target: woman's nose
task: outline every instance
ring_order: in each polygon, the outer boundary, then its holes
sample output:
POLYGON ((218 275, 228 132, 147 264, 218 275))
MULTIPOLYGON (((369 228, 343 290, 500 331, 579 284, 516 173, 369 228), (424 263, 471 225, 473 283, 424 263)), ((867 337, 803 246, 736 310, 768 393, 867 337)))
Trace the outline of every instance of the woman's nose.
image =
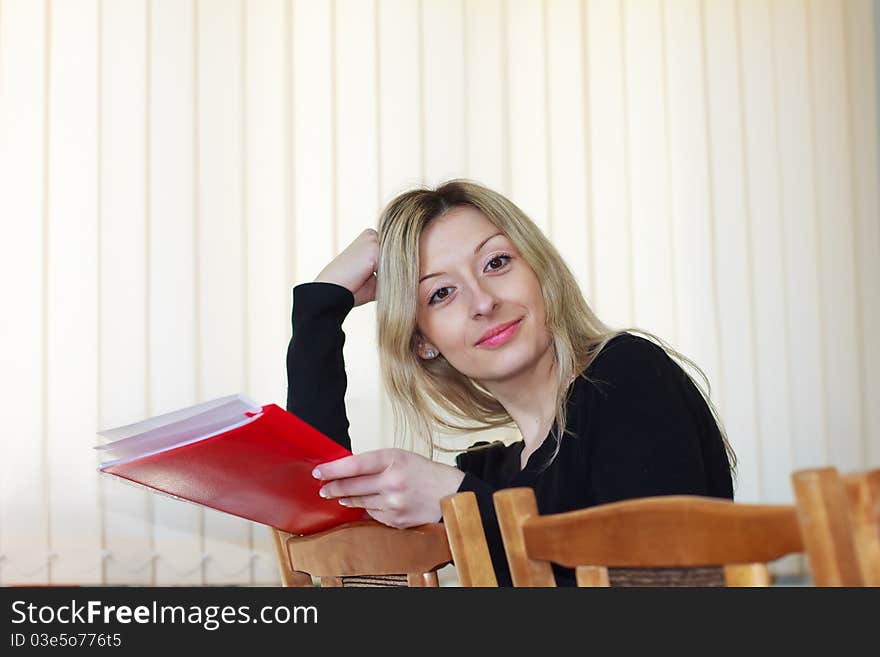
POLYGON ((484 315, 482 316, 490 315, 498 304, 496 296, 489 290, 479 285, 475 285, 472 294, 472 300, 473 316, 484 315))

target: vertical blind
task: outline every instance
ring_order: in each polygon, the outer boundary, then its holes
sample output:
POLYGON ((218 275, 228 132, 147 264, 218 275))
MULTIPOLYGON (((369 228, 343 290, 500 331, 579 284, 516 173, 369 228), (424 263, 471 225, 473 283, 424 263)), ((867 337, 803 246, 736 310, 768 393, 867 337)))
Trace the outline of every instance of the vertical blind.
MULTIPOLYGON (((457 177, 473 178, 508 195, 546 232, 574 271, 590 304, 612 326, 647 328, 702 366, 740 462, 736 496, 743 501, 790 502, 789 474, 793 469, 829 464, 848 470, 880 465, 880 255, 876 25, 872 0, 0 0, 0 278, 3 288, 0 352, 4 429, 0 444, 0 584, 271 584, 279 581, 267 528, 99 477, 92 449, 99 431, 233 392, 284 405, 292 286, 310 280, 364 228, 375 225, 381 207, 404 189, 457 177)), ((356 451, 391 445, 392 415, 379 380, 373 305, 355 308, 346 320, 347 406, 356 451)))

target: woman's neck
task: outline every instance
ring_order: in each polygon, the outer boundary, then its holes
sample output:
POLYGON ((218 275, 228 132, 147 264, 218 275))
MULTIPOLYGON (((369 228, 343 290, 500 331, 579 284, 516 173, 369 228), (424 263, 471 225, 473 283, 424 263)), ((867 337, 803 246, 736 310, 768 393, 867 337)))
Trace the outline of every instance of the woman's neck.
POLYGON ((555 418, 557 383, 556 365, 551 345, 534 364, 511 377, 502 381, 481 382, 504 407, 516 424, 523 438, 525 445, 523 453, 525 459, 542 444, 551 429, 555 418))

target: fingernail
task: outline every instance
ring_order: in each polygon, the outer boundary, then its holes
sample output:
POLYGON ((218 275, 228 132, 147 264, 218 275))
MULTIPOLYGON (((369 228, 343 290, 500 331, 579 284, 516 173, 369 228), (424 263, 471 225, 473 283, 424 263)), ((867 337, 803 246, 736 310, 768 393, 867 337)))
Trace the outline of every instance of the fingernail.
POLYGON ((329 497, 329 495, 325 488, 321 488, 319 491, 319 495, 323 498, 325 498, 329 497))
POLYGON ((314 468, 311 474, 314 478, 319 479, 321 478, 321 474, 319 470, 320 469, 314 468))
POLYGON ((349 507, 349 503, 348 501, 344 499, 340 499, 339 502, 339 504, 347 507, 348 505, 349 507))

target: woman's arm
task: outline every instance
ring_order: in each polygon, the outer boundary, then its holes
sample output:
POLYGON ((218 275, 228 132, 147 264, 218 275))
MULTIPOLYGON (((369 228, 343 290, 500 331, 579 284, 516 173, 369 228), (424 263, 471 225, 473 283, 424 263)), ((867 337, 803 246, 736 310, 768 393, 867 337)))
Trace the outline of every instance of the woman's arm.
POLYGON ((377 232, 369 227, 361 233, 321 271, 315 281, 298 285, 293 290, 292 335, 287 354, 288 395, 286 409, 323 433, 347 449, 352 450, 344 401, 347 383, 343 355, 345 336, 341 328, 343 321, 352 308, 375 300, 377 281, 375 274, 379 248, 377 232))
POLYGON ((323 433, 347 449, 352 449, 344 400, 347 384, 343 354, 345 336, 341 325, 354 305, 354 296, 347 287, 327 282, 311 282, 297 285, 293 290, 292 334, 287 353, 287 375, 288 379, 287 410, 323 433))

